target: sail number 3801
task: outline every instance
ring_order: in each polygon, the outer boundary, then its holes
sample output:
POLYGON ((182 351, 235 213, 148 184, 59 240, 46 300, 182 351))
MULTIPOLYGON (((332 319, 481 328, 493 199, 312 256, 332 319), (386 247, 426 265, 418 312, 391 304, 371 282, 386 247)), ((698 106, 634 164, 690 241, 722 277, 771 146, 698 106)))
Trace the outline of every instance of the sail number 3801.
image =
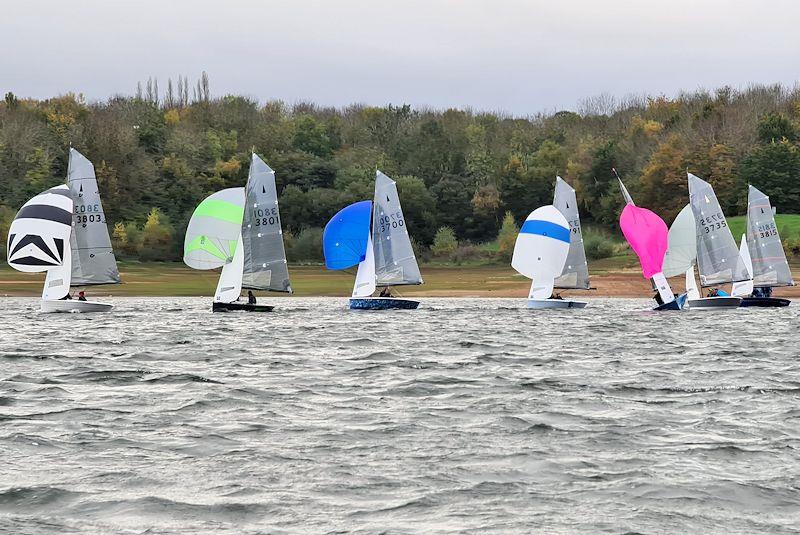
POLYGON ((271 207, 273 208, 261 209, 253 209, 253 219, 255 226, 267 226, 279 224, 279 216, 277 207, 271 207))

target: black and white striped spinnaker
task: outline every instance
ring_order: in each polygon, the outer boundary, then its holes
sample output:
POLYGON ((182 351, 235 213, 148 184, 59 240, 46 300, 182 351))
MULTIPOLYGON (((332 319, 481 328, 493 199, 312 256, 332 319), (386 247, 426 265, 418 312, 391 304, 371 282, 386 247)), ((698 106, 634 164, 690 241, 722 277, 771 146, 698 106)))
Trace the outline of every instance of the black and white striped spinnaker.
POLYGON ((25 272, 47 272, 42 295, 43 300, 59 300, 69 292, 71 280, 71 252, 70 237, 72 232, 73 201, 69 186, 58 186, 39 194, 23 205, 10 226, 8 238, 8 263, 15 269, 25 272))
POLYGON ((72 229, 73 203, 69 186, 64 185, 51 188, 35 196, 21 207, 10 227, 8 238, 8 262, 11 267, 23 272, 42 272, 64 265, 65 260, 69 266, 69 242, 72 229))

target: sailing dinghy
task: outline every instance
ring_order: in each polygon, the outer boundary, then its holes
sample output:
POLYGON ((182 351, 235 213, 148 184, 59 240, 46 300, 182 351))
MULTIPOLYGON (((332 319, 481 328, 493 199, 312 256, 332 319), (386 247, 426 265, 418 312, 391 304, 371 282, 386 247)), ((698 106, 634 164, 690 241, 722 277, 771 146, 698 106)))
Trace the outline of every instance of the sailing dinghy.
POLYGON ((735 289, 742 298, 741 307, 784 307, 790 304, 789 299, 772 297, 772 288, 795 285, 792 277, 774 218, 774 212, 767 196, 751 185, 748 192, 747 235, 742 237, 741 255, 748 267, 752 279, 735 289))
POLYGON ((570 227, 568 221, 558 209, 552 205, 538 208, 529 214, 521 228, 516 240, 511 265, 517 272, 533 280, 526 305, 531 309, 584 308, 586 303, 552 297, 555 281, 562 273, 570 251, 570 227))
MULTIPOLYGON (((553 206, 558 209, 568 222, 570 233, 569 251, 562 272, 554 281, 554 289, 569 289, 590 290, 589 275, 575 191, 570 185, 559 176, 557 176, 553 202, 553 206)), ((583 308, 587 302, 567 299, 562 299, 570 304, 569 308, 583 308)))
POLYGON ((327 269, 340 270, 359 265, 350 302, 350 308, 364 310, 417 309, 419 301, 383 296, 371 297, 378 287, 384 287, 387 294, 391 286, 418 285, 423 283, 401 207, 395 182, 381 172, 377 170, 375 188, 374 201, 362 201, 349 205, 336 214, 326 225, 323 236, 323 249, 327 269))
POLYGON ((686 302, 686 294, 674 295, 663 272, 663 266, 668 243, 668 231, 665 222, 657 215, 648 209, 637 207, 622 182, 618 177, 620 188, 626 204, 620 216, 620 227, 626 239, 640 260, 643 276, 651 281, 658 293, 658 304, 653 310, 682 310, 686 302))
MULTIPOLYGON (((713 189, 711 185, 693 174, 688 173, 690 205, 694 217, 697 247, 697 265, 700 277, 700 289, 725 284, 745 281, 750 278, 743 259, 740 254, 713 189)), ((696 285, 693 270, 686 273, 687 290, 690 294, 688 304, 691 309, 706 309, 739 308, 742 299, 717 290, 707 297, 703 297, 696 285)))
POLYGON ((194 211, 187 228, 184 249, 184 262, 192 268, 202 270, 222 268, 211 311, 268 312, 274 310, 272 306, 239 301, 242 289, 292 293, 286 258, 279 212, 274 172, 260 157, 252 153, 247 185, 243 188, 229 188, 215 193, 203 200, 194 211))
POLYGON ((67 185, 51 188, 29 200, 18 212, 10 227, 8 239, 8 264, 22 272, 46 272, 41 305, 41 312, 104 312, 114 308, 112 304, 67 298, 71 288, 121 283, 108 231, 92 163, 76 150, 70 147, 67 180, 67 185))

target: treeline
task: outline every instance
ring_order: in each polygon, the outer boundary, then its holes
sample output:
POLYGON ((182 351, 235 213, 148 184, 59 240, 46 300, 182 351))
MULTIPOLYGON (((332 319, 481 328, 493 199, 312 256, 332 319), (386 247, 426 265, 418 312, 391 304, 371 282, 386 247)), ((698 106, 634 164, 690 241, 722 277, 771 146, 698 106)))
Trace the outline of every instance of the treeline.
POLYGON ((9 92, 0 104, 0 228, 4 232, 17 209, 31 196, 64 180, 70 143, 94 162, 106 213, 120 257, 179 260, 186 223, 197 203, 212 192, 245 184, 250 150, 255 149, 275 169, 290 260, 319 260, 319 230, 338 209, 353 201, 371 198, 376 166, 397 181, 410 229, 419 251, 435 255, 461 245, 495 241, 507 211, 517 225, 535 207, 551 202, 555 175, 560 174, 576 187, 584 224, 600 232, 617 233, 616 222, 622 203, 611 168, 616 166, 638 204, 653 208, 669 222, 687 201, 686 170, 711 181, 727 214, 744 213, 747 182, 767 192, 780 212, 800 212, 800 90, 777 85, 687 93, 674 97, 639 97, 616 102, 608 98, 588 99, 576 112, 566 111, 523 118, 468 110, 413 109, 409 106, 327 108, 308 103, 259 102, 243 96, 212 97, 206 75, 193 85, 183 78, 159 87, 154 79, 138 87, 135 96, 115 96, 104 102, 87 102, 79 95, 68 94, 45 100, 22 99, 9 92))

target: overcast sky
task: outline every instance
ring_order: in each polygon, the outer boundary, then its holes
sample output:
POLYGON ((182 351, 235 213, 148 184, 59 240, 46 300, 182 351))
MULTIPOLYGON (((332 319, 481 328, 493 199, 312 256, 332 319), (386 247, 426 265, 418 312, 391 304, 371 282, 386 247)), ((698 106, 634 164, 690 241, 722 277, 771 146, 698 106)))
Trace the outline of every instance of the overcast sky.
POLYGON ((674 95, 681 90, 780 82, 792 85, 800 78, 800 2, 789 0, 754 1, 724 0, 548 0, 410 0, 406 1, 358 0, 224 0, 5 0, 0 11, 0 91, 41 98, 72 91, 83 93, 90 100, 102 100, 113 94, 133 94, 137 81, 156 76, 163 90, 167 78, 187 74, 194 81, 204 69, 209 75, 213 94, 237 93, 264 100, 311 101, 326 105, 406 103, 439 108, 468 106, 480 110, 504 111, 519 115, 577 107, 581 98, 606 93, 619 97, 641 93, 674 95))

